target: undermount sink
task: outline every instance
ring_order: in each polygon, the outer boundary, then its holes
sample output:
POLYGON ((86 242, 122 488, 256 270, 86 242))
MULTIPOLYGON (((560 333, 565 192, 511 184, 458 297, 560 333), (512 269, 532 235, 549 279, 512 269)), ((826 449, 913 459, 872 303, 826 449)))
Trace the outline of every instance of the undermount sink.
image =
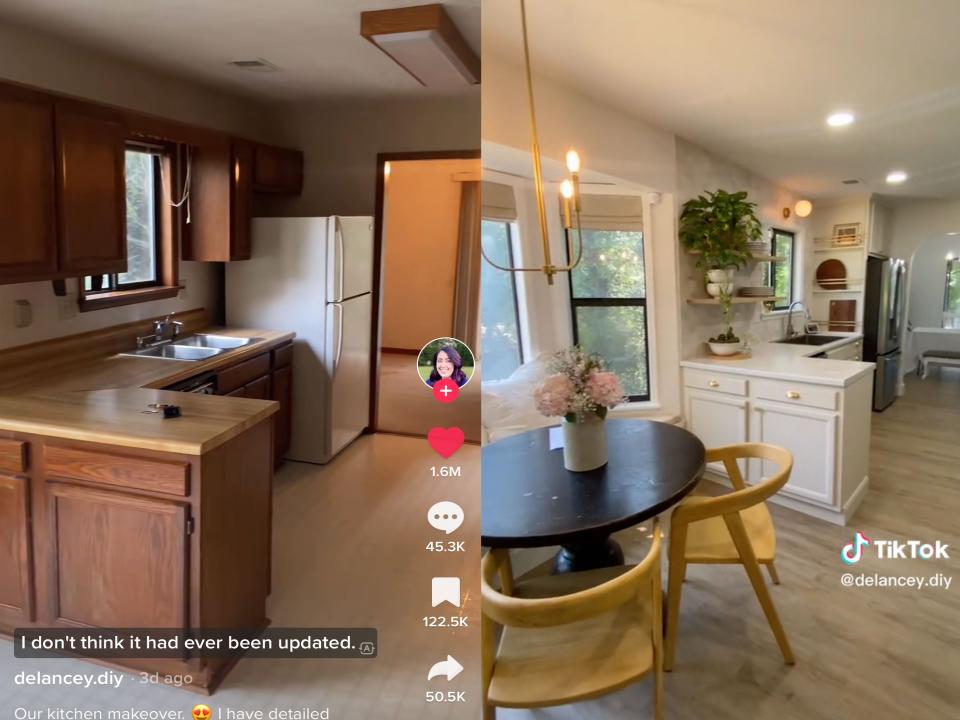
POLYGON ((150 357, 189 361, 201 361, 225 352, 224 348, 201 347, 179 344, 164 344, 123 354, 144 357, 150 357))
POLYGON ((262 338, 254 338, 209 334, 197 334, 186 338, 177 340, 176 343, 179 346, 186 346, 202 348, 213 348, 227 350, 243 347, 262 340, 262 338))
POLYGON ((841 338, 833 336, 814 335, 810 334, 804 334, 775 341, 775 343, 817 346, 828 344, 836 341, 841 338))

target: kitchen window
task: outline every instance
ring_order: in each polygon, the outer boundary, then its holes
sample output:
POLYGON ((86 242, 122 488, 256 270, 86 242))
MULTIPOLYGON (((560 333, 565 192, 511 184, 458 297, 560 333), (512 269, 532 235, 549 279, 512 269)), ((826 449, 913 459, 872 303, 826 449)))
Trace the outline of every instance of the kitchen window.
POLYGON ((795 233, 788 231, 774 228, 771 232, 770 245, 770 255, 784 259, 780 261, 767 263, 764 272, 764 280, 766 285, 774 288, 774 294, 778 299, 773 302, 772 311, 787 310, 794 300, 794 273, 796 253, 795 233))
POLYGON ((636 230, 586 229, 582 231, 583 245, 582 260, 569 276, 574 341, 587 351, 601 356, 609 369, 619 376, 630 401, 650 400, 648 356, 648 326, 643 232, 636 230))
POLYGON ((170 183, 171 156, 164 147, 129 144, 125 153, 125 180, 127 267, 126 272, 84 277, 81 290, 80 310, 89 310, 175 296, 179 290, 175 273, 175 247, 172 230, 174 215, 173 209, 164 199, 164 181, 170 183))
MULTIPOLYGON (((481 265, 481 338, 483 357, 483 381, 499 380, 507 377, 523 363, 516 280, 516 274, 496 269, 485 261, 481 265)), ((515 265, 513 246, 515 227, 511 222, 495 219, 482 219, 481 227, 483 248, 488 257, 500 265, 511 267, 515 265)))
POLYGON ((943 319, 943 328, 955 328, 960 327, 960 259, 949 259, 947 262, 944 294, 943 319))

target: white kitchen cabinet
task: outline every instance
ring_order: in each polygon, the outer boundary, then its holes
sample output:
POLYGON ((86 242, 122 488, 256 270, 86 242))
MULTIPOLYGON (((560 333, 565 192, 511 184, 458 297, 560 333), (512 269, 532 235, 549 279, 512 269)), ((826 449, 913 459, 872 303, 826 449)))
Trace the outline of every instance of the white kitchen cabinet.
MULTIPOLYGON (((846 525, 867 492, 871 419, 872 369, 868 364, 809 358, 779 360, 779 355, 796 351, 782 346, 758 350, 755 358, 730 367, 722 361, 692 360, 682 362, 686 426, 709 448, 746 442, 767 443, 787 448, 795 462, 788 484, 769 500, 835 524, 846 525), (747 363, 767 366, 752 369, 747 363), (770 371, 779 364, 783 372, 770 371)), ((755 484, 774 470, 755 459, 741 468, 746 482, 755 484)), ((723 468, 708 466, 708 474, 721 482, 728 482, 723 468)))
MULTIPOLYGON (((750 440, 789 448, 794 458, 794 465, 789 481, 781 492, 803 499, 811 500, 830 505, 834 503, 836 450, 838 413, 814 408, 758 400, 750 402, 750 440)), ((750 477, 755 481, 770 475, 775 469, 768 461, 751 461, 750 477)))
MULTIPOLYGON (((728 395, 724 393, 688 388, 686 395, 686 413, 687 427, 709 448, 746 442, 748 438, 748 406, 746 398, 728 395)), ((716 472, 727 475, 723 465, 719 463, 712 463, 707 467, 716 472)), ((741 460, 740 468, 746 479, 746 467, 741 460)))

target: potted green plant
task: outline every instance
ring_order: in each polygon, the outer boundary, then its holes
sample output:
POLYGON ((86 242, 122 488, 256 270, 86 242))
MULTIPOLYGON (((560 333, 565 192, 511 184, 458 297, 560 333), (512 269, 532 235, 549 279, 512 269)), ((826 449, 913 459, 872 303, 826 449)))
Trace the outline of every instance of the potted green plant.
POLYGON ((724 331, 717 336, 709 338, 708 345, 712 353, 718 355, 733 355, 740 350, 742 343, 741 339, 734 333, 731 322, 732 296, 725 286, 720 290, 719 299, 723 314, 724 331))
POLYGON ((751 258, 747 243, 762 238, 761 224, 755 213, 756 204, 748 201, 746 190, 732 193, 719 189, 684 202, 680 217, 679 237, 688 250, 698 253, 697 266, 706 270, 708 292, 715 297, 721 297, 721 292, 732 296, 732 270, 742 266, 751 258))

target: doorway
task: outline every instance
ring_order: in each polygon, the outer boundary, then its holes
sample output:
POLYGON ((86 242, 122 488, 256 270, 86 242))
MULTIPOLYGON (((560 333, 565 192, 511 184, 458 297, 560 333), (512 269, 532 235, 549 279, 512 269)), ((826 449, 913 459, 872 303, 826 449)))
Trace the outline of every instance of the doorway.
POLYGON ((444 151, 440 152, 383 154, 378 157, 378 181, 375 226, 375 277, 379 277, 371 384, 371 415, 374 431, 424 437, 432 427, 461 427, 468 442, 480 442, 480 384, 478 376, 463 385, 456 401, 448 405, 437 402, 416 365, 421 348, 435 338, 457 338, 476 351, 479 332, 479 252, 473 245, 479 242, 479 192, 480 164, 478 151, 444 151))

